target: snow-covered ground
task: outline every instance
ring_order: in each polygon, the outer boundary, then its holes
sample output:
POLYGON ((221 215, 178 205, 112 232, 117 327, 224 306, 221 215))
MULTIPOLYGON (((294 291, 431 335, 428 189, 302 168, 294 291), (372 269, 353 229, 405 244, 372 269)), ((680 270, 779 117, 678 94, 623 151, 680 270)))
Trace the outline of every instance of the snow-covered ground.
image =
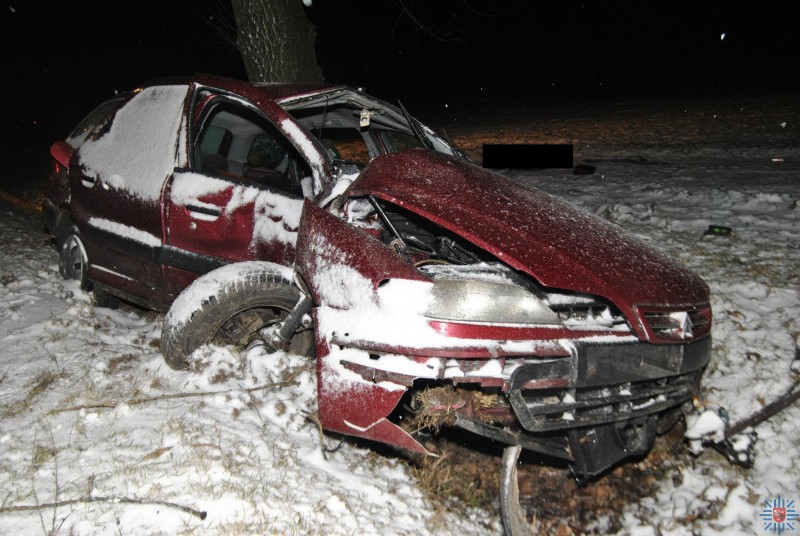
MULTIPOLYGON (((502 532, 496 512, 447 513, 428 503, 405 464, 346 441, 339 450, 322 455, 319 430, 308 415, 315 412, 312 364, 291 355, 266 360, 253 353, 244 363, 224 350, 209 352, 193 373, 171 371, 163 362, 158 346, 162 316, 130 308, 113 310, 94 307, 90 296, 58 276, 56 252, 30 219, 5 210, 0 235, 4 255, 0 259, 0 534, 252 534, 481 534, 502 532), (19 512, 19 506, 63 505, 19 512), (204 520, 185 508, 208 512, 204 520)), ((512 178, 560 196, 624 227, 678 257, 710 283, 715 316, 713 357, 704 381, 706 403, 725 407, 734 421, 754 411, 788 388, 794 379, 789 370, 800 325, 800 141, 797 106, 730 102, 722 103, 621 106, 610 110, 581 109, 459 125, 455 138, 474 155, 481 143, 542 141, 576 143, 576 162, 597 166, 595 175, 574 176, 567 170, 507 172, 512 178), (731 237, 702 235, 710 224, 732 227, 731 237)), ((678 477, 661 481, 657 493, 623 512, 623 534, 762 533, 764 500, 800 500, 800 407, 794 405, 758 428, 755 466, 748 471, 732 466, 711 450, 685 461, 678 477)), ((604 520, 599 519, 594 530, 604 532, 604 520)))

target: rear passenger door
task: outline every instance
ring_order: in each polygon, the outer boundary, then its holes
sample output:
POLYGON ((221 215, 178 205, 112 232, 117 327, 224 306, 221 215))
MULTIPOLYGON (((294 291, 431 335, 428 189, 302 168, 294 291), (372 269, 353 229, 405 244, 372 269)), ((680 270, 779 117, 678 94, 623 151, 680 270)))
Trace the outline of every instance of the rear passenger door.
POLYGON ((137 91, 111 116, 91 130, 76 132, 67 140, 77 147, 78 163, 70 169, 70 217, 84 236, 89 263, 88 274, 93 281, 125 293, 129 298, 156 307, 165 303, 160 253, 163 241, 161 211, 161 192, 177 163, 186 159, 177 149, 182 129, 183 111, 189 85, 148 86, 137 91))
POLYGON ((233 99, 204 90, 197 98, 189 132, 189 168, 176 170, 164 191, 164 213, 165 245, 163 255, 166 285, 170 293, 177 294, 197 276, 230 262, 250 260, 266 260, 286 265, 293 264, 297 234, 303 201, 301 182, 308 172, 308 167, 293 146, 271 122, 255 108, 233 99))

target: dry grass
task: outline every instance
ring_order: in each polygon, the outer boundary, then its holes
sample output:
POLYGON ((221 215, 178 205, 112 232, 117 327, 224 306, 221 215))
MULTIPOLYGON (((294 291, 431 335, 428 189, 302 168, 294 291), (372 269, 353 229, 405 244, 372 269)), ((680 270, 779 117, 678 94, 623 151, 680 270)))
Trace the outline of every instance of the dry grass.
MULTIPOLYGON (((622 515, 640 500, 653 494, 661 480, 670 479, 680 486, 682 465, 689 462, 681 440, 685 428, 682 424, 676 426, 664 436, 658 437, 653 449, 644 459, 627 463, 589 483, 578 485, 567 469, 543 465, 532 457, 517 466, 521 505, 528 519, 537 519, 537 534, 552 535, 585 534, 601 516, 606 519, 608 529, 615 532, 622 529, 622 515)), ((438 436, 432 443, 426 444, 426 448, 441 453, 440 457, 424 459, 410 471, 437 511, 465 512, 472 506, 495 512, 499 488, 501 461, 499 455, 481 453, 468 446, 462 446, 444 436, 438 436)))
POLYGON ((108 370, 107 368, 109 374, 114 374, 124 369, 129 368, 140 358, 132 354, 122 354, 124 355, 117 356, 110 359, 108 363, 108 370))
POLYGON ((484 395, 481 391, 461 388, 455 388, 451 386, 443 386, 423 390, 416 394, 417 411, 415 417, 414 423, 418 430, 423 429, 429 429, 437 434, 443 426, 452 426, 455 422, 455 412, 466 413, 488 424, 492 422, 480 411, 497 406, 497 395, 484 395))
POLYGON ((21 400, 3 405, 0 409, 0 414, 4 418, 8 418, 13 417, 29 409, 36 399, 51 387, 56 382, 60 379, 67 377, 67 374, 63 371, 56 371, 48 370, 37 375, 30 383, 26 385, 27 391, 25 398, 21 400))
POLYGON ((447 440, 439 439, 436 444, 441 455, 437 457, 427 457, 416 466, 412 466, 411 471, 419 486, 437 510, 459 511, 463 509, 480 508, 492 511, 496 508, 495 502, 499 494, 499 479, 501 462, 500 458, 480 453, 447 440))

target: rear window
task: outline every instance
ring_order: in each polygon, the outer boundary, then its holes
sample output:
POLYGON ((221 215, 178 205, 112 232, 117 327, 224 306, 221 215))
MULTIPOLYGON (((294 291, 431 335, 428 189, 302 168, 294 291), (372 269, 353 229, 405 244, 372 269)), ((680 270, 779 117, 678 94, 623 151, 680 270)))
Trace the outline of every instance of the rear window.
POLYGON ((103 103, 86 116, 70 134, 65 141, 74 148, 78 148, 92 132, 102 129, 108 122, 125 101, 125 98, 116 98, 103 103))

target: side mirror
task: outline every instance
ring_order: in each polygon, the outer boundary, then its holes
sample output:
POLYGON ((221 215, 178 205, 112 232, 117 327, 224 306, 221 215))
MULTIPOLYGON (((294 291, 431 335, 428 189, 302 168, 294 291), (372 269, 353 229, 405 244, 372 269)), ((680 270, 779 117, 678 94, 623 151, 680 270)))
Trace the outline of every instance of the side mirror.
POLYGON ((57 141, 50 147, 50 154, 58 163, 66 168, 70 168, 70 163, 74 150, 70 145, 63 141, 57 141))

